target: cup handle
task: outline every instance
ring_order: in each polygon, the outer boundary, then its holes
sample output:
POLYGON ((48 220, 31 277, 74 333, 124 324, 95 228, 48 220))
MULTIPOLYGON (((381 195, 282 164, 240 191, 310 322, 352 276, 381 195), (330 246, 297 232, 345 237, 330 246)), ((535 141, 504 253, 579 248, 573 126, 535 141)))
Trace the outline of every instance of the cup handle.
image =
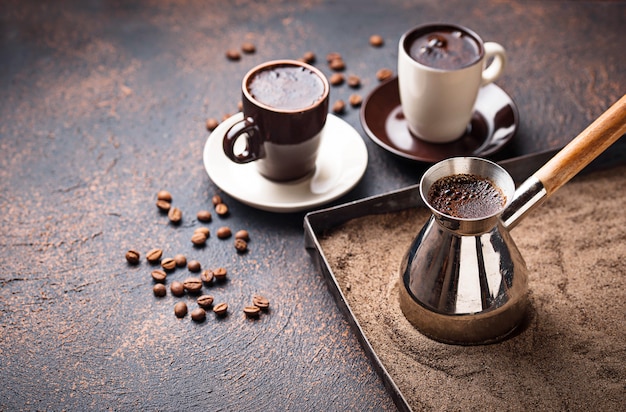
POLYGON ((224 135, 223 144, 223 148, 224 152, 229 159, 236 163, 248 163, 264 157, 264 154, 260 131, 258 127, 255 123, 253 117, 247 117, 239 121, 230 127, 224 135), (240 137, 246 138, 246 146, 244 151, 240 153, 235 153, 235 144, 240 137))
POLYGON ((494 42, 485 42, 484 45, 485 54, 484 61, 487 62, 491 59, 493 59, 489 65, 483 69, 482 76, 482 82, 481 87, 498 79, 503 72, 506 64, 506 52, 503 46, 494 42))

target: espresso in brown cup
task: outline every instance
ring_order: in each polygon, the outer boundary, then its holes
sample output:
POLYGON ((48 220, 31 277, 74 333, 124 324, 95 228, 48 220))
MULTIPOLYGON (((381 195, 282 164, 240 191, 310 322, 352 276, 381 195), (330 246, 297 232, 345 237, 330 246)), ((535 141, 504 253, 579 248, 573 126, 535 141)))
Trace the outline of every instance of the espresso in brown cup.
POLYGON ((279 181, 286 181, 300 178, 314 171, 322 133, 328 113, 329 85, 325 76, 317 69, 305 63, 292 60, 278 60, 264 63, 250 70, 245 76, 242 82, 243 119, 234 124, 226 133, 223 142, 223 148, 227 157, 237 163, 246 163, 255 161, 260 174, 269 179, 279 181), (245 149, 236 153, 238 139, 246 139, 245 149))

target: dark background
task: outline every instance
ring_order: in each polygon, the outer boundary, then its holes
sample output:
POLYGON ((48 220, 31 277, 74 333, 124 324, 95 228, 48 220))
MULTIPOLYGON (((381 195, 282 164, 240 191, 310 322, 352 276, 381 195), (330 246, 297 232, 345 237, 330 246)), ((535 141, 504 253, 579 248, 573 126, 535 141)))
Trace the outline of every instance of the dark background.
MULTIPOLYGON (((394 405, 303 247, 302 213, 276 214, 251 209, 221 192, 208 178, 202 163, 202 151, 207 138, 206 119, 236 113, 241 79, 250 67, 274 58, 297 58, 310 49, 318 55, 317 66, 330 76, 324 57, 329 52, 341 52, 347 65, 346 74, 359 74, 364 98, 378 83, 374 73, 383 66, 396 71, 397 41, 404 31, 424 22, 441 21, 463 24, 506 47, 510 61, 505 74, 497 83, 515 100, 521 117, 517 136, 496 160, 562 147, 626 91, 626 2, 551 1, 174 1, 2 1, 0 6, 0 410, 394 410, 394 405), (181 299, 196 307, 192 298, 154 298, 145 252, 154 247, 163 248, 167 257, 181 252, 209 267, 225 266, 229 271, 229 282, 204 289, 230 305, 230 315, 220 320, 210 314, 203 324, 173 317, 173 304, 181 299), (221 194, 232 213, 209 224, 213 234, 204 248, 191 247, 196 211, 209 208, 212 194, 221 194), (155 208, 156 192, 167 188, 184 214, 183 224, 175 227, 155 208), (219 241, 214 233, 222 225, 251 232, 250 253, 237 255, 230 241, 219 241), (269 297, 272 309, 254 322, 243 317, 242 309, 257 292, 269 297), (226 49, 237 48, 246 40, 255 43, 258 52, 233 63, 225 58, 226 49), (142 264, 130 267, 123 256, 130 247, 142 252, 142 264), (367 43, 372 33, 384 36, 385 46, 375 49, 367 43)), ((342 117, 358 130, 368 146, 368 169, 357 187, 333 205, 416 184, 426 165, 401 160, 377 147, 363 132, 357 110, 349 107, 342 117)), ((354 91, 345 85, 331 90, 331 100, 346 99, 354 91)), ((180 268, 167 279, 183 279, 190 273, 180 268)))

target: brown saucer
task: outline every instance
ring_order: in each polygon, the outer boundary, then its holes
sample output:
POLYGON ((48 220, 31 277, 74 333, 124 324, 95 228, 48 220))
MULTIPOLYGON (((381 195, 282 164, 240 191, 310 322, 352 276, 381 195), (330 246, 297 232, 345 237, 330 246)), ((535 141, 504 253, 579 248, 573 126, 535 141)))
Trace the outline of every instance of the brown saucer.
POLYGON ((371 92, 365 100, 360 113, 361 123, 366 133, 373 141, 384 149, 404 158, 423 162, 434 163, 450 157, 463 156, 485 157, 498 151, 515 135, 518 127, 519 117, 516 105, 508 94, 496 85, 492 83, 480 88, 473 117, 464 136, 450 143, 440 144, 429 143, 413 136, 409 131, 401 108, 397 77, 383 83, 371 92))

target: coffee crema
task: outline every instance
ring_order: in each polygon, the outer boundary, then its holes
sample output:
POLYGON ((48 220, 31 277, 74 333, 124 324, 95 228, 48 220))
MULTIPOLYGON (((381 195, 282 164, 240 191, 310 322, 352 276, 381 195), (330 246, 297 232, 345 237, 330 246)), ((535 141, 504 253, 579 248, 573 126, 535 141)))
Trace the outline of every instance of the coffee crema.
POLYGON ((428 192, 428 201, 431 207, 444 214, 458 218, 477 219, 493 215, 501 211, 506 202, 506 197, 500 188, 497 187, 490 179, 472 174, 456 174, 441 178, 433 183, 428 192))
POLYGON ((255 74, 248 82, 247 88, 251 96, 256 100, 268 106, 282 110, 292 110, 305 109, 314 105, 323 99, 325 92, 324 84, 317 74, 304 67, 296 66, 274 66, 266 69, 255 74))
POLYGON ((408 53, 415 61, 426 66, 443 70, 455 70, 472 65, 480 59, 481 53, 481 49, 479 43, 470 35, 460 30, 443 28, 436 31, 432 31, 416 35, 413 39, 408 39, 410 43, 406 45, 408 53))

